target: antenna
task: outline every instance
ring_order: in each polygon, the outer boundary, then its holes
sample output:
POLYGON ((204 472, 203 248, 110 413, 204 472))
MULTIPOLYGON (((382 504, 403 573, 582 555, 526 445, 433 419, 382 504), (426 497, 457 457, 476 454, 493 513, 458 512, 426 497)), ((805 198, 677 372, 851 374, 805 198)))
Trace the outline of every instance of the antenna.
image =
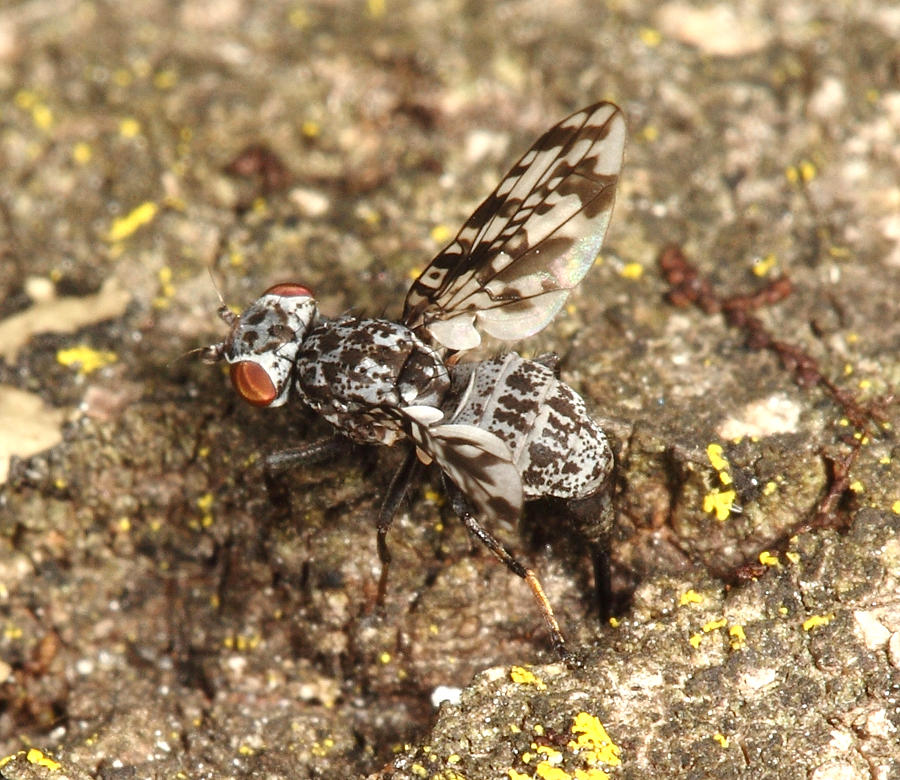
POLYGON ((207 269, 211 283, 216 293, 220 304, 217 310, 218 315, 227 325, 232 326, 237 319, 237 315, 232 312, 227 305, 220 289, 216 282, 213 272, 212 266, 208 264, 207 269))

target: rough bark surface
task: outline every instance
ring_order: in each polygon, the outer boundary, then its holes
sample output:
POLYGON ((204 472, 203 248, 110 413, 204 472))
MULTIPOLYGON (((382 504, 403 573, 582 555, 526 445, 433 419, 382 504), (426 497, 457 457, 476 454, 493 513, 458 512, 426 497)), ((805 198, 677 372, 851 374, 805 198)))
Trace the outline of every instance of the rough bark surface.
POLYGON ((212 0, 131 4, 34 0, 0 8, 0 465, 11 462, 0 496, 0 745, 2 777, 273 777, 520 778, 545 777, 889 778, 900 776, 900 413, 889 395, 900 383, 900 92, 897 85, 900 17, 882 1, 829 6, 812 0, 696 7, 681 3, 412 2, 264 3, 212 0), (601 626, 593 616, 590 567, 578 537, 541 505, 516 529, 493 529, 539 574, 581 664, 557 664, 527 588, 471 542, 444 503, 434 474, 416 489, 388 536, 395 563, 383 615, 374 608, 379 570, 373 518, 400 452, 358 450, 265 484, 262 456, 327 434, 329 427, 297 408, 263 411, 239 404, 223 374, 185 353, 221 338, 213 276, 227 302, 240 308, 274 282, 296 280, 315 290, 326 313, 398 314, 413 269, 423 267, 537 135, 568 112, 604 97, 618 102, 629 117, 630 138, 617 207, 603 256, 553 325, 522 348, 561 353, 561 370, 617 442, 619 523, 612 554, 619 624, 601 626), (720 297, 751 292, 786 273, 794 292, 753 314, 811 372, 797 369, 719 315, 672 305, 656 258, 676 242, 720 297))

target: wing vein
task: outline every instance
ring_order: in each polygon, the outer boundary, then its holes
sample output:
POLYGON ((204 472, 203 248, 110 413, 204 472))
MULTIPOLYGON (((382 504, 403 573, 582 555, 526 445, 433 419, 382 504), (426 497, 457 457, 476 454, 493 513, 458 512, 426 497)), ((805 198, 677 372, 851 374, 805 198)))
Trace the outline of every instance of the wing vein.
POLYGON ((543 328, 560 308, 570 290, 579 283, 596 258, 610 218, 625 142, 625 125, 621 111, 611 103, 599 103, 575 113, 544 133, 525 153, 462 227, 453 241, 435 257, 409 289, 403 321, 449 349, 466 349, 478 344, 481 331, 503 339, 520 339, 543 328))

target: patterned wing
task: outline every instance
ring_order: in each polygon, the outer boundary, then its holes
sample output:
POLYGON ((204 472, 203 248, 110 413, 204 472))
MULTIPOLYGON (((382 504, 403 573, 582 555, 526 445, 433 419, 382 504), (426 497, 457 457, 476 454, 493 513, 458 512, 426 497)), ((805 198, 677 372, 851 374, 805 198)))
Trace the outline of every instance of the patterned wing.
POLYGON ((546 132, 518 162, 463 226, 454 241, 436 256, 411 287, 406 297, 403 320, 411 329, 425 329, 439 343, 452 350, 470 349, 480 343, 479 330, 499 339, 512 340, 528 337, 545 327, 562 306, 571 289, 584 277, 600 250, 614 204, 615 189, 623 158, 626 130, 623 113, 612 103, 602 102, 576 112, 546 132))
POLYGON ((520 517, 524 501, 521 477, 511 458, 509 449, 496 435, 472 425, 440 424, 443 414, 435 408, 426 406, 410 406, 400 410, 405 422, 404 426, 415 443, 421 460, 428 463, 433 459, 470 501, 481 519, 497 519, 514 524, 520 517))

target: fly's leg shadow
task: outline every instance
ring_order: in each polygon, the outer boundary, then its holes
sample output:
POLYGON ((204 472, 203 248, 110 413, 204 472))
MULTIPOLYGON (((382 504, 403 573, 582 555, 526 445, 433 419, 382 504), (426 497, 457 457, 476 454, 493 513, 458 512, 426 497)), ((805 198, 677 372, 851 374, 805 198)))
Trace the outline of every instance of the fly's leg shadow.
POLYGON ((594 577, 594 596, 596 613, 603 624, 612 616, 614 598, 612 593, 609 549, 612 532, 615 526, 617 515, 613 498, 610 478, 598 491, 586 497, 567 500, 564 505, 570 521, 576 531, 588 546, 594 577))

